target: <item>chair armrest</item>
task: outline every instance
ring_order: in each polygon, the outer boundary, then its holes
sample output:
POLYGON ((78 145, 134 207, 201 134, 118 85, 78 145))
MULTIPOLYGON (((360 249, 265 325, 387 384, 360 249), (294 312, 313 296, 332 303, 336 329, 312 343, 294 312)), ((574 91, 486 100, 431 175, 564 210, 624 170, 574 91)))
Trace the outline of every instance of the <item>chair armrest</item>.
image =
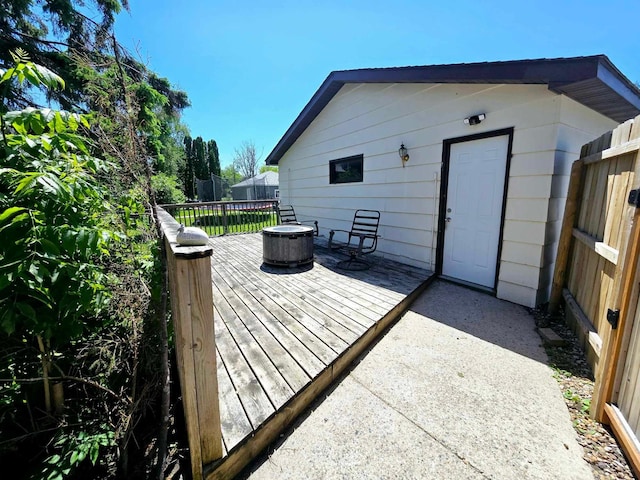
MULTIPOLYGON (((337 229, 333 230, 330 230, 328 244, 328 248, 331 249, 333 248, 332 245, 334 234, 337 232, 342 232, 348 234, 350 234, 350 232, 345 230, 337 229)), ((342 245, 347 245, 347 243, 342 242, 342 245)), ((340 242, 339 241, 339 246, 335 248, 339 248, 340 244, 340 242)))
POLYGON ((372 253, 377 249, 377 240, 380 236, 378 234, 362 233, 352 233, 351 235, 358 238, 359 240, 356 252, 356 257, 360 257, 365 254, 372 253), (362 252, 365 248, 364 242, 369 239, 372 243, 372 245, 368 247, 366 252, 362 252))
POLYGON ((365 238, 369 238, 373 239, 376 238, 380 238, 380 235, 378 234, 358 233, 356 232, 348 232, 354 237, 365 238))

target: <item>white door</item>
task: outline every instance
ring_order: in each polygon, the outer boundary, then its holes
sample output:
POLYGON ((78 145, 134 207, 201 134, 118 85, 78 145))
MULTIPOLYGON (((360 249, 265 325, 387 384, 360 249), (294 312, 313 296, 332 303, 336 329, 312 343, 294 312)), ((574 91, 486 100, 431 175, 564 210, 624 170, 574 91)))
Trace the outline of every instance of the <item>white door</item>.
POLYGON ((506 135, 451 144, 445 222, 442 275, 490 288, 495 288, 495 280, 501 221, 509 137, 506 135))

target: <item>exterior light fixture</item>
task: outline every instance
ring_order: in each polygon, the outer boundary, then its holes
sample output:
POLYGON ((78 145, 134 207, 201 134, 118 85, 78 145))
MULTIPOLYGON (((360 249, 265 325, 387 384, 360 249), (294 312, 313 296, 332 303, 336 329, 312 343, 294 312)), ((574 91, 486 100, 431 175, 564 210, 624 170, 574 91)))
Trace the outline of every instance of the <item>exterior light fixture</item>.
POLYGON ((406 148, 403 143, 402 143, 398 151, 399 157, 401 158, 403 169, 405 165, 405 164, 409 159, 410 157, 406 148))
POLYGON ((464 119, 464 124, 472 126, 480 124, 486 117, 486 114, 482 113, 480 114, 474 115, 464 119))

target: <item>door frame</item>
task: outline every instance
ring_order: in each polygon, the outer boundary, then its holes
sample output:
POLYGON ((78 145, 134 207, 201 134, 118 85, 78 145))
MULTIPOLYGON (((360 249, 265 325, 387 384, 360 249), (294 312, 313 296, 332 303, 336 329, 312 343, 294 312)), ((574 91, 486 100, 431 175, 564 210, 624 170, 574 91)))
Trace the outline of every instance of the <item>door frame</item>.
MULTIPOLYGON (((447 139, 443 140, 440 194, 438 214, 438 223, 436 257, 436 273, 439 277, 442 273, 444 256, 445 223, 450 162, 451 145, 494 137, 504 136, 508 136, 508 142, 506 160, 504 185, 499 234, 499 241, 496 262, 496 272, 494 280, 494 286, 490 291, 495 294, 496 293, 502 247, 505 216, 507 200, 508 183, 512 153, 513 136, 515 127, 507 128, 447 139)), ((462 279, 460 283, 465 283, 462 279)))

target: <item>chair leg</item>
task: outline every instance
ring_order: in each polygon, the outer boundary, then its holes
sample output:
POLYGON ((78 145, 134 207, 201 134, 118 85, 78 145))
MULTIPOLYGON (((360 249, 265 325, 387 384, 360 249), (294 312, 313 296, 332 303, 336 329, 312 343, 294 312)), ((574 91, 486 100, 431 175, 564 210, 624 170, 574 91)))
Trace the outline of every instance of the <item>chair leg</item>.
POLYGON ((328 246, 329 249, 332 249, 332 243, 333 237, 335 233, 335 231, 331 230, 329 235, 328 246))
POLYGON ((359 271, 367 270, 371 267, 370 263, 362 259, 362 257, 358 256, 358 252, 354 249, 349 251, 349 259, 343 260, 337 263, 337 268, 342 269, 340 270, 359 271))
POLYGON ((362 256, 363 245, 365 240, 365 238, 364 237, 360 237, 359 240, 359 244, 357 250, 356 257, 359 258, 362 256))

